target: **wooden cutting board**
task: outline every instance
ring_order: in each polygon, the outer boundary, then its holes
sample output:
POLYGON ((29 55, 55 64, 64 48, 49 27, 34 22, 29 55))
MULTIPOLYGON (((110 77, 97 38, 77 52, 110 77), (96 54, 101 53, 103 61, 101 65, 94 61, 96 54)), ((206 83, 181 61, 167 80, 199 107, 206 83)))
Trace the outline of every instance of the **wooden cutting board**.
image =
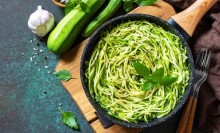
MULTIPOLYGON (((88 100, 84 92, 80 79, 80 61, 83 49, 88 39, 84 40, 84 41, 77 45, 72 49, 68 52, 61 56, 58 62, 57 66, 55 70, 57 71, 62 70, 69 70, 72 75, 72 76, 77 79, 72 79, 66 82, 62 82, 63 85, 67 90, 70 94, 77 105, 82 112, 88 122, 91 126, 95 132, 102 133, 113 133, 111 132, 118 133, 136 133, 141 131, 142 129, 127 128, 116 124, 106 129, 103 127, 95 113, 95 110, 88 100)), ((148 14, 156 16, 161 18, 165 20, 168 20, 171 16, 175 14, 175 11, 172 6, 165 2, 161 0, 157 0, 159 1, 155 4, 151 6, 138 7, 129 13, 135 13, 148 14)))

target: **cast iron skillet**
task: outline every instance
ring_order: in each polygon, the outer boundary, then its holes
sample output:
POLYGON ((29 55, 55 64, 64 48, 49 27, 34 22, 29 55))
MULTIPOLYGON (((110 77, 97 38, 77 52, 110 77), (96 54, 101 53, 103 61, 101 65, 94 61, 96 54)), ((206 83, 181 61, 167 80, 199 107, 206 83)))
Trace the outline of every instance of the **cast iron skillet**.
POLYGON ((153 126, 163 122, 177 113, 186 101, 188 97, 192 87, 193 73, 194 67, 193 57, 190 49, 186 41, 190 37, 194 31, 196 26, 201 18, 209 8, 217 2, 217 0, 197 0, 192 6, 180 13, 171 17, 167 22, 159 18, 153 16, 141 14, 130 14, 114 18, 108 21, 97 29, 92 35, 88 41, 84 49, 81 60, 80 65, 80 73, 82 85, 85 92, 89 100, 96 110, 99 115, 108 119, 112 122, 126 127, 139 128, 144 128, 153 126), (181 40, 187 50, 187 54, 188 58, 187 62, 189 65, 189 70, 191 71, 187 87, 183 96, 177 103, 174 109, 167 115, 161 118, 158 118, 148 122, 149 123, 143 122, 133 123, 120 120, 112 116, 107 114, 107 111, 101 108, 98 102, 95 101, 91 96, 89 92, 88 85, 85 75, 85 70, 86 68, 85 61, 89 61, 91 55, 96 45, 100 38, 101 32, 110 29, 115 26, 124 22, 131 21, 133 20, 145 20, 156 24, 180 37, 181 40))

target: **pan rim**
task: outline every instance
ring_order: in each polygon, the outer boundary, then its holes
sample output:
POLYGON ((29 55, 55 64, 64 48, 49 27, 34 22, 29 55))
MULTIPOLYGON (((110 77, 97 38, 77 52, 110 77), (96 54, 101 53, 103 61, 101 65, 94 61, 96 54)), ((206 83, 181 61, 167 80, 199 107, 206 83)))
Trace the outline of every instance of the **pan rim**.
MULTIPOLYGON (((84 91, 88 99, 97 112, 104 117, 116 124, 117 124, 121 125, 125 127, 136 128, 144 128, 154 126, 166 121, 167 120, 176 114, 183 106, 189 96, 190 93, 192 89, 192 81, 193 77, 194 63, 192 53, 186 41, 177 29, 165 21, 160 18, 153 16, 145 14, 128 14, 126 15, 122 15, 109 20, 102 25, 92 34, 83 50, 80 63, 80 77, 83 88, 84 91), (168 27, 168 30, 174 33, 179 36, 184 46, 187 50, 188 63, 190 72, 190 76, 189 79, 188 84, 182 97, 179 99, 174 108, 171 112, 164 116, 160 118, 155 119, 148 122, 140 122, 136 123, 132 122, 127 122, 114 117, 108 114, 105 110, 106 109, 102 109, 97 101, 93 100, 90 94, 86 85, 84 71, 85 62, 87 58, 86 57, 88 53, 89 50, 92 51, 90 47, 92 41, 93 42, 97 38, 99 33, 108 28, 113 27, 118 24, 117 21, 121 23, 126 22, 130 20, 132 21, 135 20, 146 20, 152 22, 153 19, 155 22, 166 30, 168 27), (161 26, 161 23, 165 25, 161 26), (117 24, 113 24, 116 23, 117 23, 117 24)), ((94 45, 93 48, 95 47, 94 45)))

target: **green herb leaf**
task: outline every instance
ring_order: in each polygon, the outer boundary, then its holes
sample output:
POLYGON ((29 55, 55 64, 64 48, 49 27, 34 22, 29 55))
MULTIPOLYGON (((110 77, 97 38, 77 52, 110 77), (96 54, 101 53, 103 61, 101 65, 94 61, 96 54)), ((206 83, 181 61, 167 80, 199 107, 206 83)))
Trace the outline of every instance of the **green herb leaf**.
POLYGON ((151 90, 154 86, 151 82, 145 82, 142 86, 142 90, 145 91, 151 90))
POLYGON ((76 119, 75 115, 71 112, 64 112, 59 108, 62 114, 62 122, 69 127, 73 129, 79 129, 78 124, 76 120, 76 119))
POLYGON ((126 12, 128 12, 132 10, 133 8, 133 2, 129 1, 124 1, 123 7, 126 12))
POLYGON ((65 15, 66 15, 74 9, 76 5, 74 1, 75 0, 72 0, 67 3, 66 4, 64 10, 65 15))
POLYGON ((157 89, 158 88, 162 85, 158 82, 155 82, 154 85, 157 89))
POLYGON ((160 69, 155 69, 157 70, 152 73, 152 77, 155 82, 158 82, 164 75, 164 68, 158 68, 160 69))
POLYGON ((146 81, 147 80, 149 82, 154 82, 153 78, 151 77, 153 76, 146 76, 144 77, 146 81))
POLYGON ((140 76, 144 77, 149 76, 149 68, 148 68, 142 64, 138 62, 134 62, 133 64, 136 71, 140 76))
POLYGON ((67 81, 72 78, 72 76, 70 72, 66 70, 61 70, 57 72, 54 72, 54 75, 59 79, 63 81, 67 81))
POLYGON ((62 119, 63 123, 70 127, 71 128, 75 129, 79 129, 78 126, 76 119, 76 117, 71 113, 73 112, 62 112, 62 119))
POLYGON ((65 11, 65 15, 66 15, 70 12, 78 5, 80 5, 81 9, 85 12, 87 13, 92 11, 91 10, 88 5, 80 0, 70 0, 67 4, 66 2, 64 13, 65 11))
POLYGON ((124 10, 127 12, 131 11, 133 8, 133 3, 136 3, 141 6, 145 6, 153 4, 158 0, 123 0, 124 4, 123 5, 124 10))
POLYGON ((160 82, 161 85, 170 85, 176 81, 178 79, 175 77, 173 77, 169 75, 167 76, 163 76, 160 82))
POLYGON ((136 3, 141 6, 145 6, 153 4, 158 0, 135 0, 136 3))

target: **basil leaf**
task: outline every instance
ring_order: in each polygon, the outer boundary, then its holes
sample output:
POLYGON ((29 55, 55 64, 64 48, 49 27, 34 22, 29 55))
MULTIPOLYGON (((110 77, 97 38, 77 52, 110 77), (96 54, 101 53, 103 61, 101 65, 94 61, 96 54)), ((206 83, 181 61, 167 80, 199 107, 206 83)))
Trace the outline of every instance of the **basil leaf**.
POLYGON ((132 10, 133 8, 133 3, 130 1, 124 1, 123 7, 126 12, 128 12, 132 10))
POLYGON ((160 86, 161 86, 159 82, 155 82, 154 85, 156 88, 160 88, 160 86))
POLYGON ((154 86, 151 82, 145 82, 142 86, 142 90, 145 91, 151 90, 154 86))
POLYGON ((134 62, 133 64, 136 71, 140 76, 144 77, 149 76, 149 68, 148 68, 142 64, 138 62, 134 62))
POLYGON ((71 113, 73 112, 62 112, 62 122, 69 127, 75 129, 79 129, 76 119, 76 117, 71 113))
POLYGON ((169 75, 167 76, 163 76, 160 82, 161 85, 170 85, 176 81, 178 79, 175 77, 173 77, 169 75))
POLYGON ((153 78, 151 77, 153 76, 145 76, 146 77, 144 77, 146 81, 147 79, 147 82, 154 82, 153 78))
POLYGON ((59 79, 63 81, 67 81, 72 78, 72 76, 70 72, 66 70, 61 70, 57 72, 54 72, 54 75, 59 79))
POLYGON ((153 80, 158 82, 164 75, 164 68, 158 68, 160 69, 155 69, 157 70, 153 72, 152 75, 153 80))
POLYGON ((158 0, 135 0, 136 3, 141 6, 145 6, 153 4, 158 0))
POLYGON ((64 10, 65 15, 66 15, 74 9, 76 5, 74 1, 70 0, 72 1, 70 1, 67 3, 66 4, 64 10))

